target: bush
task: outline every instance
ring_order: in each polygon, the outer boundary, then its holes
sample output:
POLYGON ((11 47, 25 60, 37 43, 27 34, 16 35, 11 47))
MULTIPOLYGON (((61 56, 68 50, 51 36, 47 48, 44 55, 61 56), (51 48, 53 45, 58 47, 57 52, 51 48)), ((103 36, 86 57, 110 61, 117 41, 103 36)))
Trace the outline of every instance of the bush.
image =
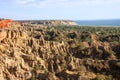
POLYGON ((112 80, 109 76, 101 75, 97 75, 95 79, 92 80, 112 80))
POLYGON ((71 33, 69 33, 68 32, 67 37, 72 39, 77 38, 77 36, 75 32, 71 33))
POLYGON ((57 36, 58 36, 56 32, 52 30, 53 31, 47 31, 46 35, 45 35, 44 39, 48 41, 55 41, 57 36))

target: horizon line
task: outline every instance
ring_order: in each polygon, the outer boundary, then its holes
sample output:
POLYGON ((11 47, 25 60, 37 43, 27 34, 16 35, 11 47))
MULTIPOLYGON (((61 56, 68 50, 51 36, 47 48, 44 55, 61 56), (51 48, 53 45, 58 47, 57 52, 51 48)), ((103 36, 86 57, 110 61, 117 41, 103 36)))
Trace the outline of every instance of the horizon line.
POLYGON ((27 20, 65 20, 78 21, 93 21, 106 20, 120 20, 120 18, 115 18, 103 19, 18 19, 6 18, 0 18, 1 19, 11 19, 17 21, 22 20, 26 21, 27 20))

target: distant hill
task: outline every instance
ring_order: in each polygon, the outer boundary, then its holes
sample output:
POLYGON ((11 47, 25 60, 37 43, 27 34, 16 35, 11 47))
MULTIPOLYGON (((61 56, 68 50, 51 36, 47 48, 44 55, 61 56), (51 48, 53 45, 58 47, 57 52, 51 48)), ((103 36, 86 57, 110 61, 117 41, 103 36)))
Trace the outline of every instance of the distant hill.
POLYGON ((68 26, 73 25, 77 25, 77 23, 73 21, 69 20, 17 20, 18 22, 25 23, 34 24, 38 24, 48 26, 57 26, 60 25, 58 26, 63 25, 67 25, 68 26))

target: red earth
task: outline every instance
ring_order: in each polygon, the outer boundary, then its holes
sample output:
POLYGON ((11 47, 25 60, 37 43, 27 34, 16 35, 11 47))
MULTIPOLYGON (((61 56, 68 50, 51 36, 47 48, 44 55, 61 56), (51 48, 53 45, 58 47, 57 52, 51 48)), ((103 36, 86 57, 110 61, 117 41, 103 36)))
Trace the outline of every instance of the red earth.
POLYGON ((12 21, 14 20, 0 20, 0 28, 8 28, 10 23, 14 22, 12 21))

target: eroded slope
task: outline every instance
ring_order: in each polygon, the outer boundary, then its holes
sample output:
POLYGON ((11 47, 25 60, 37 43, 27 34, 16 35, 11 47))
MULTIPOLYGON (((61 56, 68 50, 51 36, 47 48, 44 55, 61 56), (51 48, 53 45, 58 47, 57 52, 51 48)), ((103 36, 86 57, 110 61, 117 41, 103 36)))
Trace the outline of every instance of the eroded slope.
POLYGON ((46 80, 44 79, 53 80, 87 80, 91 79, 98 80, 98 79, 102 80, 111 79, 109 80, 115 79, 119 80, 120 76, 119 77, 120 73, 120 62, 119 58, 120 58, 119 52, 120 52, 119 45, 120 47, 119 40, 120 42, 119 34, 116 38, 116 35, 115 38, 110 36, 110 38, 106 36, 102 37, 101 34, 96 31, 95 32, 91 32, 91 31, 84 28, 78 28, 77 30, 73 29, 72 28, 67 26, 67 27, 64 26, 65 29, 61 30, 55 27, 50 28, 46 28, 39 26, 38 27, 29 25, 27 26, 23 25, 16 28, 10 29, 1 30, 0 35, 0 79, 3 80, 46 80), (116 43, 110 42, 111 38, 115 39, 116 43), (82 29, 79 32, 78 29, 82 29))

